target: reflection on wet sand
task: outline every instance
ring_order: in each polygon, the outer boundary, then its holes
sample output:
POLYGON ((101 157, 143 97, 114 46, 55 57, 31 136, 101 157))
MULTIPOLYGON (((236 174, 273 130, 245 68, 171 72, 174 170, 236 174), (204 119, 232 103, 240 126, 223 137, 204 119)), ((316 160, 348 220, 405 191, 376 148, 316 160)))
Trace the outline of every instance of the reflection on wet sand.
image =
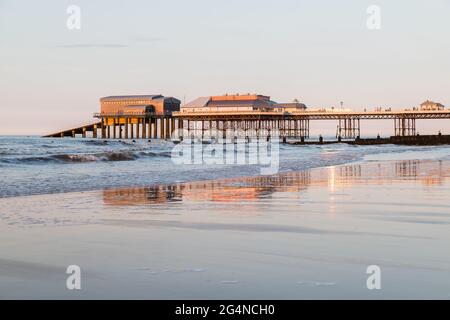
POLYGON ((322 168, 267 177, 254 177, 162 185, 153 187, 29 196, 0 199, 0 267, 4 295, 8 297, 73 297, 65 288, 65 279, 55 278, 49 271, 59 270, 65 275, 66 265, 74 263, 81 266, 90 289, 81 292, 83 298, 214 298, 221 299, 231 296, 241 298, 373 298, 373 293, 366 289, 367 265, 378 265, 383 271, 383 289, 376 297, 389 298, 440 298, 448 296, 450 285, 450 257, 448 253, 450 216, 449 194, 450 190, 450 161, 422 161, 383 161, 322 168), (224 281, 238 281, 234 286, 223 285, 224 281), (336 284, 312 287, 309 283, 336 284), (178 270, 202 270, 197 272, 178 270))
POLYGON ((450 165, 443 165, 442 161, 431 161, 410 160, 390 163, 373 163, 355 164, 336 167, 330 167, 325 170, 311 170, 299 172, 292 172, 271 176, 262 176, 206 181, 144 187, 103 190, 103 201, 105 205, 120 206, 126 206, 188 201, 189 202, 200 202, 204 201, 217 202, 231 202, 254 201, 271 196, 274 192, 300 192, 312 186, 327 187, 329 191, 334 192, 336 188, 369 183, 378 185, 389 184, 407 180, 419 182, 426 186, 442 185, 450 175, 450 165))
POLYGON ((103 190, 103 200, 106 205, 140 205, 150 203, 154 204, 181 201, 187 201, 198 202, 202 201, 225 202, 248 201, 256 200, 269 195, 277 191, 284 191, 297 192, 307 187, 310 183, 311 175, 311 171, 306 171, 267 177, 252 177, 184 183, 138 188, 127 188, 107 190, 103 190))

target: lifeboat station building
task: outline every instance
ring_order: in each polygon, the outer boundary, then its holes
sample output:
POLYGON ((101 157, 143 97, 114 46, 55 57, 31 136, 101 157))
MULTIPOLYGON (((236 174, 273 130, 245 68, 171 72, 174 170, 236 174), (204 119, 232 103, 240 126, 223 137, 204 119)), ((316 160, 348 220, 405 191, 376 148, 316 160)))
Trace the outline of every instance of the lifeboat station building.
POLYGON ((166 97, 162 95, 127 95, 123 96, 109 96, 100 98, 100 112, 95 114, 95 117, 101 119, 102 137, 107 138, 122 138, 126 139, 143 138, 164 138, 169 137, 171 133, 175 128, 174 118, 172 117, 172 113, 180 110, 180 105, 181 101, 172 97, 166 97))
POLYGON ((153 113, 157 115, 170 115, 174 112, 180 110, 180 100, 172 97, 165 97, 161 95, 129 95, 125 96, 111 96, 100 98, 100 104, 101 114, 118 114, 137 113, 135 114, 144 113, 153 113))

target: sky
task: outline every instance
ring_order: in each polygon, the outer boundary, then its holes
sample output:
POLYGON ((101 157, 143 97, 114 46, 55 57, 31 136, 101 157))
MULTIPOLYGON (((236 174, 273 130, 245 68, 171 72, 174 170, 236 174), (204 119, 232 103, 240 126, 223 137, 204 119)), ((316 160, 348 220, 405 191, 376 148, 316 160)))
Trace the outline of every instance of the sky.
POLYGON ((38 1, 0 0, 0 134, 44 134, 92 122, 92 116, 99 108, 99 98, 108 95, 135 94, 161 94, 175 97, 187 102, 201 96, 248 92, 268 95, 278 102, 291 101, 296 98, 313 108, 338 106, 342 100, 345 107, 358 110, 382 107, 402 108, 416 106, 428 98, 450 106, 450 0, 309 0, 192 0, 130 1, 108 0, 42 0, 38 1), (71 4, 80 7, 80 29, 68 29, 67 22, 71 15, 66 11, 71 4), (380 8, 380 29, 369 29, 367 23, 372 16, 367 10, 372 4, 380 8))

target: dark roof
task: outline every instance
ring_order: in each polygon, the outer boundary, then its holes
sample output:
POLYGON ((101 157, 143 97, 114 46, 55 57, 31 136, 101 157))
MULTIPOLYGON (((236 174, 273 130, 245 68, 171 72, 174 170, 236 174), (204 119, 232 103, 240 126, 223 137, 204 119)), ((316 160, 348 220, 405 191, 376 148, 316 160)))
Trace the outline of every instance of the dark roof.
POLYGON ((290 103, 277 103, 277 106, 281 107, 294 108, 306 108, 306 105, 302 103, 296 102, 292 102, 290 103))
POLYGON ((244 107, 267 108, 271 108, 275 106, 275 103, 269 100, 234 100, 230 101, 211 101, 206 105, 209 107, 215 108, 226 107, 244 107))
MULTIPOLYGON (((178 99, 173 97, 163 97, 161 97, 166 100, 164 101, 177 102, 175 103, 180 103, 182 102, 178 99)), ((162 98, 157 98, 157 99, 161 99, 162 98)))
POLYGON ((165 98, 163 96, 159 94, 160 95, 131 95, 113 96, 109 96, 100 98, 100 101, 114 101, 133 100, 153 100, 161 98, 165 98))

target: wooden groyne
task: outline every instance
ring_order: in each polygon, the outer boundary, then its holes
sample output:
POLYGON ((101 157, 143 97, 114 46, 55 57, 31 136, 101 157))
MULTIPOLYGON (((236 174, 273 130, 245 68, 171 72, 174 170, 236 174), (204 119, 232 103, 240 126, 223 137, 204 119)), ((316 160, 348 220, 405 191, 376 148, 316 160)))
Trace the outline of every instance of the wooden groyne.
POLYGON ((364 139, 358 138, 354 140, 340 140, 326 141, 322 140, 312 141, 290 141, 286 143, 294 145, 311 145, 330 144, 343 143, 353 145, 383 145, 387 144, 404 145, 430 146, 441 145, 450 145, 450 135, 418 135, 414 136, 392 136, 388 138, 366 138, 364 139))
MULTIPOLYGON (((390 137, 388 143, 395 144, 407 145, 416 146, 434 146, 439 145, 450 144, 450 135, 424 135, 422 136, 396 136, 390 137)), ((357 140, 355 140, 355 144, 362 144, 357 140)))

